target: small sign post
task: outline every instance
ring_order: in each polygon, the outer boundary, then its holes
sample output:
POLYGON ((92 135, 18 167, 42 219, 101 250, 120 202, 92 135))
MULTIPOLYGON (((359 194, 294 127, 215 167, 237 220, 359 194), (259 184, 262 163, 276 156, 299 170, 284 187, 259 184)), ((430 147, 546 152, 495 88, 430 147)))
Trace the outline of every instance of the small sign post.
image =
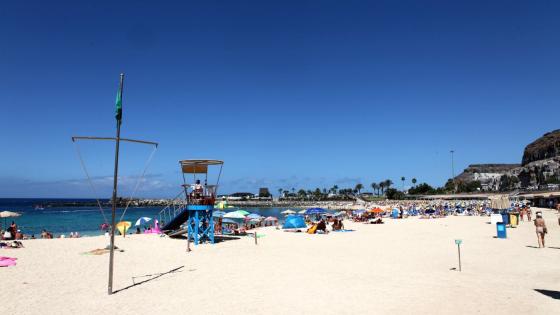
POLYGON ((459 267, 459 271, 463 270, 462 269, 461 264, 461 258, 460 245, 462 242, 462 240, 458 239, 456 239, 455 241, 455 245, 456 243, 458 247, 458 255, 459 267))

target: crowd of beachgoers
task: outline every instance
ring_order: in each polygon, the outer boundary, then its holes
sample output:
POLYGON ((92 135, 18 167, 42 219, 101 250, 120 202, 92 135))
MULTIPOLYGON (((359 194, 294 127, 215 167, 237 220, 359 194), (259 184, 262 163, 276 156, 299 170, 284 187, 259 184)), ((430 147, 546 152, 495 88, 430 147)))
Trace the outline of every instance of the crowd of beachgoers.
MULTIPOLYGON (((230 234, 239 235, 255 228, 271 226, 281 227, 281 223, 285 222, 289 215, 301 215, 306 225, 306 229, 320 233, 327 233, 329 225, 331 231, 344 230, 343 220, 351 220, 355 222, 365 222, 375 224, 382 224, 384 219, 388 218, 401 219, 411 217, 417 217, 421 219, 431 219, 442 218, 450 215, 459 216, 489 216, 495 211, 488 200, 469 200, 465 201, 429 200, 395 201, 388 200, 367 203, 347 202, 335 202, 319 203, 314 207, 308 209, 283 211, 284 217, 263 217, 258 214, 232 208, 228 213, 218 210, 214 211, 214 219, 215 233, 225 235, 230 234), (309 212, 310 209, 322 209, 317 212, 309 212), (230 216, 233 212, 239 212, 234 216, 230 216)), ((68 235, 62 234, 57 236, 46 230, 42 230, 40 235, 26 235, 18 228, 16 222, 12 221, 11 225, 5 229, 0 230, 1 240, 26 240, 39 238, 43 239, 64 238, 81 238, 80 232, 72 232, 68 235)), ((529 203, 524 201, 511 202, 509 211, 520 214, 522 220, 526 217, 529 221, 532 220, 532 211, 529 203)), ((160 230, 164 223, 154 220, 155 225, 144 224, 124 232, 128 234, 140 234, 143 225, 144 233, 153 233, 160 230)), ((102 227, 106 234, 110 231, 107 225, 102 227)))

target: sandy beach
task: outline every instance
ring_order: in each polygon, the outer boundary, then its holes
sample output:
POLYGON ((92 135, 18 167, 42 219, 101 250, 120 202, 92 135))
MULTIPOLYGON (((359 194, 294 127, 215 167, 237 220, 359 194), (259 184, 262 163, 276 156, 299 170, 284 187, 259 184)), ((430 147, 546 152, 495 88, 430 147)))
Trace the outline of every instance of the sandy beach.
POLYGON ((546 249, 538 249, 533 224, 523 221, 518 228, 508 230, 508 239, 496 239, 496 226, 488 224, 490 217, 449 217, 440 219, 422 220, 416 217, 400 220, 386 219, 384 226, 344 222, 353 232, 312 235, 304 233, 288 233, 272 228, 258 229, 262 236, 255 247, 253 238, 245 237, 212 245, 193 246, 193 252, 186 253, 186 241, 151 235, 135 235, 117 239, 117 246, 125 250, 115 254, 115 290, 122 290, 111 296, 107 295, 108 254, 98 256, 80 254, 109 244, 107 237, 24 241, 25 249, 0 249, 2 256, 18 257, 18 266, 0 269, 3 288, 2 314, 90 314, 111 312, 117 314, 199 313, 216 314, 284 314, 288 313, 357 314, 371 313, 384 314, 420 313, 453 314, 535 314, 554 313, 560 305, 560 301, 535 290, 560 291, 560 230, 555 212, 543 209, 549 230, 546 249), (462 239, 462 273, 451 269, 458 266, 455 239, 462 239))

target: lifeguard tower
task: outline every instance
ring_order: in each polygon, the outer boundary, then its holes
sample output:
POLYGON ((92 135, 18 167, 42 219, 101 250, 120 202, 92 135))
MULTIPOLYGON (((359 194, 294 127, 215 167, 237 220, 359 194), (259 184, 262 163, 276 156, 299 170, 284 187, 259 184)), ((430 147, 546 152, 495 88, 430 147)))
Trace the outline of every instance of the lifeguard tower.
POLYGON ((183 177, 183 187, 187 202, 186 209, 187 219, 186 223, 187 229, 187 237, 197 245, 201 242, 206 241, 214 244, 214 232, 213 211, 219 182, 224 162, 217 160, 183 160, 179 162, 183 177), (214 177, 215 183, 209 185, 209 173, 214 177))

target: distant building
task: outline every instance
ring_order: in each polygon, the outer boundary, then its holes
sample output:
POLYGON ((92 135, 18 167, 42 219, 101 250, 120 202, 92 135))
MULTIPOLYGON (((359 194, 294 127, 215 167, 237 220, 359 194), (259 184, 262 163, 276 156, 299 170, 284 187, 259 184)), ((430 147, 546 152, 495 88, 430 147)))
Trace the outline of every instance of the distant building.
POLYGON ((227 196, 227 200, 244 200, 251 199, 255 197, 255 194, 247 192, 236 192, 238 193, 229 194, 231 195, 227 196))
POLYGON ((259 197, 262 198, 267 198, 272 196, 270 192, 269 193, 269 189, 265 187, 266 188, 260 188, 259 191, 259 197))

